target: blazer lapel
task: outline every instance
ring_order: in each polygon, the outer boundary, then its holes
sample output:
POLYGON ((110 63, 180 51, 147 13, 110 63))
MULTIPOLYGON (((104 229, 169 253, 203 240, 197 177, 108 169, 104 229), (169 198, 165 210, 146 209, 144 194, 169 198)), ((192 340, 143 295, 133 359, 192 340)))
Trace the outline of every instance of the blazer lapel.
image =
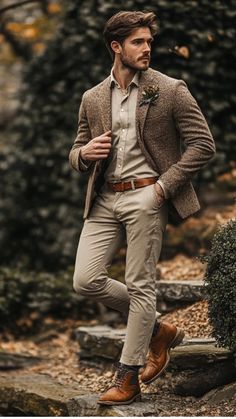
POLYGON ((136 133, 138 138, 142 141, 143 141, 143 132, 146 118, 150 103, 144 104, 140 106, 140 103, 142 99, 142 93, 145 88, 149 85, 155 84, 154 83, 154 79, 152 75, 151 76, 148 69, 147 71, 143 72, 141 72, 139 83, 136 111, 136 133))
MULTIPOLYGON (((102 124, 103 128, 103 132, 105 132, 111 130, 112 126, 111 100, 110 78, 110 76, 108 76, 101 85, 100 90, 98 95, 98 99, 100 110, 100 115, 97 115, 98 119, 100 116, 102 124)), ((101 171, 103 166, 107 163, 105 159, 103 160, 99 160, 95 162, 94 172, 98 175, 101 171)))
MULTIPOLYGON (((142 140, 144 126, 147 114, 150 104, 144 104, 140 107, 140 102, 142 98, 142 93, 145 87, 154 83, 154 78, 152 74, 148 70, 144 72, 141 72, 141 76, 140 76, 138 93, 136 111, 136 125, 137 135, 141 135, 140 136, 142 140)), ((99 103, 101 115, 102 124, 105 132, 111 130, 112 124, 111 99, 110 76, 104 80, 101 86, 99 94, 99 103)))
POLYGON ((101 86, 99 94, 99 103, 101 115, 102 124, 105 132, 109 130, 111 130, 112 124, 111 103, 111 95, 110 80, 110 76, 106 78, 101 86))

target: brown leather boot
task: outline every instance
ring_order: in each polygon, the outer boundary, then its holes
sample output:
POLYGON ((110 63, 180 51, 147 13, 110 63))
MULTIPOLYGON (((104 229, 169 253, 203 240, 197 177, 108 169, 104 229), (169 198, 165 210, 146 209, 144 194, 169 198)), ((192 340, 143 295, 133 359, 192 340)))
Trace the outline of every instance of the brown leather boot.
POLYGON ((146 384, 149 384, 155 380, 164 370, 167 366, 170 360, 170 349, 176 346, 181 343, 185 335, 183 330, 169 323, 165 322, 160 322, 159 328, 156 334, 151 339, 150 343, 148 359, 145 367, 141 375, 141 381, 146 384))
POLYGON ((117 369, 114 382, 111 387, 109 387, 107 391, 102 394, 96 403, 103 405, 116 405, 129 404, 135 401, 141 401, 141 392, 138 377, 138 370, 134 371, 127 369, 127 367, 122 364, 120 364, 117 369))

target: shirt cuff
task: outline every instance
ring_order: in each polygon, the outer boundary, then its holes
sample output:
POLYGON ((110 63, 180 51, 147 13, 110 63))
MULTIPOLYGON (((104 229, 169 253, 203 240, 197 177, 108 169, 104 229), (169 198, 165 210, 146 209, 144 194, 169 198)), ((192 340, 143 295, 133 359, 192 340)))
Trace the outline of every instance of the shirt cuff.
POLYGON ((164 193, 165 200, 166 199, 170 198, 169 197, 169 194, 162 181, 161 180, 157 180, 156 184, 157 183, 159 183, 159 184, 161 187, 164 193))
POLYGON ((81 171, 85 171, 88 170, 88 169, 91 164, 91 162, 87 161, 85 162, 81 157, 80 155, 79 157, 79 168, 81 171))

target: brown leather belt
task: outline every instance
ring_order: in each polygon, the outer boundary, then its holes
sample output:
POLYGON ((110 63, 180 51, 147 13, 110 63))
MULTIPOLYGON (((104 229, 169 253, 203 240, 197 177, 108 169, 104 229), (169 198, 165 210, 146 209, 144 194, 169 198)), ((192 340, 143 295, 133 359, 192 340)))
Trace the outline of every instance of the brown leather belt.
POLYGON ((157 181, 158 177, 148 177, 150 178, 136 179, 125 182, 118 182, 114 183, 110 182, 107 182, 108 187, 110 188, 115 192, 123 192, 127 190, 139 188, 153 184, 157 181))

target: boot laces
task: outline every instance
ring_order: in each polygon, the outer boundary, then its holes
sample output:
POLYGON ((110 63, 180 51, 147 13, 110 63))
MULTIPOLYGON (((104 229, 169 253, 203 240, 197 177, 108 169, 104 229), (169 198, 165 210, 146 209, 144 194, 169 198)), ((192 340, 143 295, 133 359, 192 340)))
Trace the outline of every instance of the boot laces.
POLYGON ((124 381, 125 377, 125 376, 128 371, 126 367, 126 366, 118 364, 117 370, 115 374, 114 383, 113 381, 112 387, 121 387, 124 381))

